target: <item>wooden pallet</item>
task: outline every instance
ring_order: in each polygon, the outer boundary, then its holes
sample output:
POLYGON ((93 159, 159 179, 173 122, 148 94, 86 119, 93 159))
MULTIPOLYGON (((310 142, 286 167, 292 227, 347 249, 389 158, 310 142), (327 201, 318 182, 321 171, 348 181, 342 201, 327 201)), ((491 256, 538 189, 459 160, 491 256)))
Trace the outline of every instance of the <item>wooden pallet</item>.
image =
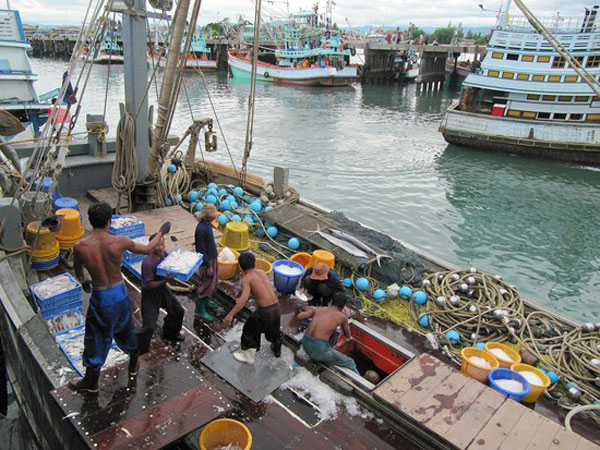
POLYGON ((471 378, 464 375, 452 367, 427 354, 423 354, 408 363, 374 391, 374 396, 459 449, 487 450, 504 449, 563 449, 567 450, 592 449, 600 449, 600 447, 515 401, 507 399, 498 392, 471 378))

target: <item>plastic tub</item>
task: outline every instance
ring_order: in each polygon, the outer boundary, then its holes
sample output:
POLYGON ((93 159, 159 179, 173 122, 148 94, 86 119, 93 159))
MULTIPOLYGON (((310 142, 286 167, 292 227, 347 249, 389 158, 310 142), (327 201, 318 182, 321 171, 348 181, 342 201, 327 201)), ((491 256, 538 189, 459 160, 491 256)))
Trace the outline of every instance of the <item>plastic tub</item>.
POLYGON ((275 288, 279 291, 287 294, 295 292, 298 282, 304 273, 305 272, 304 268, 300 263, 287 259, 282 259, 274 262, 272 266, 273 268, 273 280, 275 288), (283 273, 282 268, 285 267, 299 269, 301 272, 296 275, 291 275, 283 273))
POLYGON ((534 373, 540 377, 543 381, 543 385, 539 385, 530 383, 531 389, 529 394, 523 397, 522 401, 530 403, 535 403, 543 392, 550 386, 551 382, 548 376, 543 372, 537 368, 533 366, 525 364, 520 363, 516 363, 511 366, 511 370, 518 372, 529 371, 534 373))
POLYGON ((252 435, 247 427, 242 423, 236 420, 224 418, 215 420, 206 425, 199 436, 198 443, 201 450, 212 450, 217 447, 224 447, 230 444, 238 445, 245 450, 250 450, 252 446, 252 435))
POLYGON ((250 247, 248 226, 246 223, 238 222, 230 222, 226 224, 223 236, 219 241, 222 247, 226 247, 239 252, 245 251, 250 247))
POLYGON ((493 355, 483 350, 473 347, 467 347, 462 349, 461 354, 462 359, 461 372, 481 382, 487 382, 490 371, 499 367, 499 362, 493 355), (473 362, 468 358, 479 357, 485 359, 490 364, 491 368, 486 368, 473 362))
POLYGON ((512 365, 521 362, 521 358, 519 354, 514 350, 507 345, 496 342, 487 342, 484 346, 485 350, 496 358, 500 364, 500 368, 505 368, 509 369, 512 365), (513 359, 511 360, 507 360, 497 356, 491 350, 495 348, 501 349, 513 359))
POLYGON ((305 269, 307 268, 311 258, 311 254, 303 252, 299 252, 292 255, 289 259, 292 261, 294 261, 302 265, 305 269))
POLYGON ((59 231, 55 233, 56 238, 58 241, 61 249, 68 249, 73 247, 76 243, 80 241, 84 234, 84 229, 81 221, 81 217, 78 210, 69 208, 64 208, 56 211, 56 216, 63 216, 62 221, 62 225, 59 231))
POLYGON ((272 271, 272 264, 268 261, 264 259, 260 258, 256 258, 255 261, 255 268, 258 269, 263 270, 268 276, 272 271))
POLYGON ((307 267, 311 267, 320 262, 322 262, 328 265, 330 269, 334 269, 335 263, 335 256, 331 252, 322 249, 318 249, 313 252, 307 267))
POLYGON ((30 248, 28 252, 33 258, 41 260, 55 258, 58 250, 58 243, 54 234, 46 227, 41 226, 40 222, 36 221, 29 223, 26 228, 26 242, 30 248))
MULTIPOLYGON (((223 262, 218 260, 218 279, 230 279, 234 277, 239 265, 238 264, 239 252, 230 249, 236 257, 235 261, 231 262, 223 262)), ((223 251, 222 247, 217 249, 218 256, 223 251)))
POLYGON ((521 375, 517 372, 509 369, 502 368, 498 368, 491 371, 488 376, 490 387, 500 392, 508 398, 519 402, 530 393, 531 387, 530 383, 521 375), (504 389, 495 382, 501 379, 519 381, 524 386, 524 391, 520 392, 514 392, 504 389))

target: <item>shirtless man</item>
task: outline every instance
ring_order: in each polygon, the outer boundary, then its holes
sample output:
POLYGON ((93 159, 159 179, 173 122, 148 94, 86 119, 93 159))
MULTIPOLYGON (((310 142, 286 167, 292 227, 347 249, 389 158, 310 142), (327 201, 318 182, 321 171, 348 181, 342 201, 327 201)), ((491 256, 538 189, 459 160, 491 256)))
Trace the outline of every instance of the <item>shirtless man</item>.
POLYGON ((70 382, 69 387, 75 391, 97 393, 100 370, 105 362, 114 337, 119 348, 130 356, 129 370, 130 376, 136 376, 138 368, 138 353, 136 336, 134 330, 128 293, 124 285, 120 269, 123 252, 129 250, 134 253, 149 254, 160 242, 162 238, 170 229, 170 222, 164 223, 155 238, 147 245, 137 243, 125 236, 112 236, 107 234, 111 221, 112 209, 106 202, 91 205, 88 212, 89 221, 93 228, 92 233, 74 246, 74 267, 77 278, 81 281, 84 290, 92 293, 86 316, 83 359, 83 364, 86 368, 85 377, 77 382, 70 382), (86 278, 84 268, 90 273, 91 281, 86 278))
POLYGON ((282 340, 280 329, 280 306, 274 290, 265 272, 255 268, 255 257, 250 253, 244 253, 239 258, 239 265, 242 272, 242 292, 236 300, 236 304, 223 320, 223 324, 227 327, 231 326, 235 314, 242 310, 247 303, 251 295, 255 300, 257 307, 250 317, 244 323, 241 340, 241 349, 233 352, 234 359, 249 364, 254 364, 255 353, 260 349, 261 339, 261 334, 264 333, 266 338, 271 344, 271 349, 276 357, 280 357, 282 340))
POLYGON ((333 297, 332 305, 327 307, 319 307, 300 312, 297 317, 302 320, 312 318, 311 322, 306 330, 302 340, 302 345, 307 354, 314 360, 329 365, 334 365, 348 368, 359 374, 354 361, 349 357, 334 349, 335 341, 332 344, 332 338, 335 339, 335 332, 338 326, 341 326, 347 340, 351 338, 351 333, 347 317, 342 312, 347 300, 345 293, 337 292, 333 297))

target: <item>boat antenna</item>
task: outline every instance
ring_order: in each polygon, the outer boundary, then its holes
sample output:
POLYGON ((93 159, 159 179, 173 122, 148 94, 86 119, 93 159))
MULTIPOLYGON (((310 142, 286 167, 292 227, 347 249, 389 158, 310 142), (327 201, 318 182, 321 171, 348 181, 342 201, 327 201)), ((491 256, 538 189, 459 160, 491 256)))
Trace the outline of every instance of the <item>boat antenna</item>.
POLYGON ((256 0, 255 5, 254 33, 252 55, 252 66, 250 91, 248 101, 248 112, 244 151, 240 176, 241 180, 245 182, 247 174, 247 164, 252 148, 253 127, 257 74, 257 70, 259 46, 259 36, 262 0, 256 0))
POLYGON ((9 0, 6 0, 7 8, 9 10, 11 9, 10 2, 9 0))
MULTIPOLYGON (((591 88, 595 95, 600 97, 600 85, 598 82, 582 65, 559 41, 553 34, 552 32, 545 28, 543 24, 541 23, 521 0, 514 0, 516 5, 523 13, 529 22, 537 32, 541 34, 559 54, 563 57, 567 64, 575 70, 575 71, 582 79, 591 88)), ((507 8, 504 13, 507 21, 508 15, 508 7, 510 3, 510 0, 507 3, 507 8)))

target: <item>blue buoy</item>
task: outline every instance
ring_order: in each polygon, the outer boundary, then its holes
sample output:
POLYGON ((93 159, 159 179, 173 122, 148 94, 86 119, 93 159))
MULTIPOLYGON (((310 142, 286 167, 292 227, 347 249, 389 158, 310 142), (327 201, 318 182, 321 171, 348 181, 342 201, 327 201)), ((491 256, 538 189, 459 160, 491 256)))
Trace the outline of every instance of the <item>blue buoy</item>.
POLYGON ((228 217, 224 214, 221 214, 218 219, 218 221, 221 226, 225 226, 229 221, 228 217))
POLYGON ((215 183, 209 183, 207 186, 208 189, 218 189, 218 185, 215 183))
POLYGON ((429 315, 425 313, 421 313, 419 317, 418 322, 421 327, 425 328, 429 327, 430 322, 429 315))
POLYGON ((215 205, 217 204, 217 198, 216 196, 211 194, 206 197, 206 202, 215 205))
POLYGON ((198 202, 192 202, 190 205, 190 210, 193 211, 196 209, 197 203, 198 202))
POLYGON ((231 208, 238 208, 239 206, 237 202, 235 201, 230 201, 230 204, 231 208))
POLYGON ((373 296, 374 300, 378 303, 382 303, 386 298, 387 296, 386 292, 382 289, 377 289, 373 294, 373 296))
POLYGON ((225 195, 227 194, 227 190, 224 188, 222 188, 218 190, 218 193, 221 197, 221 195, 225 195))
POLYGON ((244 194, 244 190, 240 187, 235 187, 234 190, 235 195, 240 196, 242 196, 244 194))
POLYGON ((219 209, 224 210, 231 210, 231 206, 229 201, 227 200, 223 200, 219 205, 219 209))
POLYGON ((256 200, 250 204, 250 208, 257 213, 261 211, 262 207, 262 202, 261 204, 260 200, 256 200))
POLYGON ((361 291, 365 291, 369 286, 369 282, 367 278, 361 277, 362 278, 358 278, 355 282, 356 287, 361 291))
POLYGON ((300 242, 297 238, 293 237, 288 240, 288 247, 289 247, 294 250, 297 250, 300 246, 300 242))
POLYGON ((191 190, 188 196, 188 197, 190 201, 197 201, 199 198, 199 194, 197 191, 191 190))
POLYGON ((483 342, 479 342, 474 344, 474 347, 482 350, 485 350, 485 344, 483 342))
POLYGON ((167 204, 167 206, 172 206, 173 203, 171 198, 169 197, 166 202, 167 204))
POLYGON ((218 198, 219 196, 218 190, 216 189, 209 189, 206 194, 207 196, 212 195, 218 198))
POLYGON ((548 371, 546 375, 547 375, 551 382, 553 384, 557 383, 559 379, 559 375, 556 372, 552 371, 548 371))
POLYGON ((241 217, 239 215, 235 215, 232 217, 232 221, 235 222, 241 222, 241 217))
POLYGON ((228 201, 231 202, 235 201, 235 197, 232 195, 227 195, 224 199, 228 201))
POLYGON ((273 210, 273 207, 269 205, 270 206, 266 206, 264 209, 264 212, 267 212, 273 210))
POLYGON ((412 290, 410 287, 406 286, 402 286, 399 290, 399 295, 402 299, 407 300, 411 298, 412 294, 412 290))
POLYGON ((261 238, 265 236, 265 232, 263 228, 261 227, 262 228, 258 228, 257 233, 256 231, 257 236, 261 238))
POLYGON ((343 285, 348 288, 352 287, 352 280, 349 278, 345 278, 343 281, 343 285))
POLYGON ((202 202, 198 202, 196 205, 196 209, 198 212, 202 210, 203 207, 203 203, 202 202))
POLYGON ((267 229, 267 232, 270 237, 274 238, 276 237, 278 233, 278 229, 277 228, 273 226, 269 226, 267 229))
POLYGON ((459 333, 454 330, 450 330, 445 333, 446 337, 451 344, 454 345, 458 344, 460 341, 460 337, 459 333))
POLYGON ((245 222, 251 225, 252 224, 254 223, 254 219, 253 216, 247 215, 245 216, 244 217, 244 222, 245 222))
POLYGON ((414 294, 414 300, 418 305, 422 305, 426 303, 427 301, 427 294, 423 291, 416 291, 414 294))
POLYGON ((177 168, 174 164, 170 164, 168 167, 168 172, 172 173, 176 171, 177 169, 177 168))

